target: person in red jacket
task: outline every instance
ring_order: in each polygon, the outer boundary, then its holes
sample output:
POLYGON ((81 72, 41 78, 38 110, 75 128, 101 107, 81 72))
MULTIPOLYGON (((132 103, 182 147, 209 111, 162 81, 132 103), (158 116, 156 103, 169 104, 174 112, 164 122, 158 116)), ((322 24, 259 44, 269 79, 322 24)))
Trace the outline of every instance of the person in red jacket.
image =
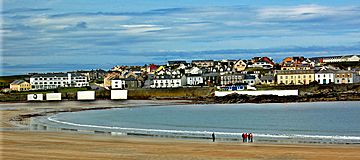
POLYGON ((247 142, 247 137, 248 137, 246 132, 245 134, 244 132, 244 142, 247 142))

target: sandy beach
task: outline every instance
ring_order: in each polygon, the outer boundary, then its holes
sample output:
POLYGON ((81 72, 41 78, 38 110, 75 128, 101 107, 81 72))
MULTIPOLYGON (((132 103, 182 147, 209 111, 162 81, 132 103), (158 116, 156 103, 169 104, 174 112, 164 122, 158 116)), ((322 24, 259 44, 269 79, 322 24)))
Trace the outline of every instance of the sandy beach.
MULTIPOLYGON (((328 159, 360 159, 360 145, 342 145, 294 144, 262 144, 256 143, 250 144, 246 144, 234 142, 214 142, 178 139, 158 138, 148 138, 129 136, 110 136, 91 134, 85 134, 65 132, 21 131, 14 131, 14 122, 10 122, 11 118, 20 114, 37 113, 45 111, 49 111, 62 110, 72 108, 90 108, 103 107, 105 102, 110 107, 126 106, 130 105, 155 104, 159 102, 149 101, 144 102, 135 101, 125 102, 109 102, 102 101, 98 102, 61 102, 67 105, 60 105, 56 103, 34 103, 30 104, 26 103, 20 104, 0 104, 1 111, 1 126, 2 130, 0 135, 1 139, 1 159, 328 159)), ((15 123, 27 125, 25 120, 15 123)), ((161 103, 170 103, 168 102, 160 102, 161 103)))

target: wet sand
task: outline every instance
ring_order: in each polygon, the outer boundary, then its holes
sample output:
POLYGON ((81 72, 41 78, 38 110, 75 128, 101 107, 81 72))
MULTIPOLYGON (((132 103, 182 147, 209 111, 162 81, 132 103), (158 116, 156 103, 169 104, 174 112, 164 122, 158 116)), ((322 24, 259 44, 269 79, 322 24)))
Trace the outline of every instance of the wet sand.
MULTIPOLYGON (((128 136, 111 136, 62 132, 43 132, 21 131, 6 131, 2 130, 0 134, 1 142, 1 155, 0 159, 315 159, 360 159, 360 145, 313 145, 291 144, 287 145, 281 144, 260 144, 256 143, 250 144, 246 144, 234 142, 230 143, 224 142, 213 142, 190 140, 185 140, 158 138, 147 138, 128 136)), ((14 116, 19 114, 34 113, 72 108, 89 108, 104 107, 104 103, 109 107, 126 106, 130 104, 136 104, 141 105, 145 103, 160 103, 151 101, 117 102, 109 102, 62 102, 60 103, 8 104, 0 104, 1 122, 1 128, 14 128, 14 123, 9 121, 14 116)), ((25 125, 27 121, 20 121, 25 125)), ((168 102, 159 102, 162 103, 170 103, 168 102)))

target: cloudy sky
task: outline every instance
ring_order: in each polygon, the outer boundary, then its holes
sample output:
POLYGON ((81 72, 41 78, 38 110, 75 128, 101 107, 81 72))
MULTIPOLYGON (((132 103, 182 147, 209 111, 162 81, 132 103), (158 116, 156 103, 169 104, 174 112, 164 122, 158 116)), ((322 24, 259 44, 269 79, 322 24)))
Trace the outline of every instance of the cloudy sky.
POLYGON ((4 0, 1 9, 2 22, 1 31, 1 75, 11 75, 31 72, 62 71, 97 68, 109 69, 112 65, 136 65, 148 63, 164 63, 168 60, 215 59, 243 59, 255 56, 269 56, 278 61, 287 56, 316 56, 354 54, 359 54, 360 48, 360 0, 305 0, 301 1, 241 0, 216 1, 202 0, 153 0, 90 0, 4 0))

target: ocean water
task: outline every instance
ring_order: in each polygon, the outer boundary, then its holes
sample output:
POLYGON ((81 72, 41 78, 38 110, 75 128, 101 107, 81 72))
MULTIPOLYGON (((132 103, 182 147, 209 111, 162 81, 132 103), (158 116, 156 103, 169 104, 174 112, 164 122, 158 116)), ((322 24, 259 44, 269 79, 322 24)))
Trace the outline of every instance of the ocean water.
POLYGON ((140 107, 122 108, 106 110, 98 110, 66 113, 62 113, 51 116, 42 121, 52 125, 57 125, 63 127, 72 127, 80 129, 88 129, 105 131, 109 131, 113 134, 127 134, 150 135, 174 137, 208 138, 211 133, 215 132, 217 138, 224 140, 239 140, 242 132, 252 132, 257 140, 261 141, 274 140, 287 140, 299 142, 338 143, 360 143, 360 102, 327 102, 305 103, 259 104, 217 104, 195 105, 183 105, 140 107))

